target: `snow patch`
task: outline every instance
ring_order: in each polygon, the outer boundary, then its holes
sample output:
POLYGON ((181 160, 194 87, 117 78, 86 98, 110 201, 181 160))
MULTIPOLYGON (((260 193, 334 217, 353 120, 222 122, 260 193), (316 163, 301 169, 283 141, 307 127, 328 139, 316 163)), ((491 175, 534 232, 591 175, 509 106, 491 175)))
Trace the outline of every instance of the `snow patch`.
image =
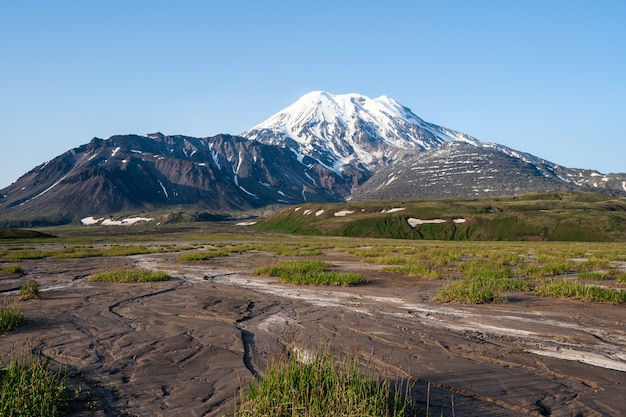
POLYGON ((380 212, 383 213, 392 213, 402 211, 407 209, 405 208, 393 208, 389 209, 384 209, 380 212))
POLYGON ((350 210, 340 210, 342 211, 335 212, 334 215, 336 217, 344 217, 348 215, 352 214, 356 211, 350 210))
MULTIPOLYGON (((66 176, 64 176, 45 190, 39 194, 21 203, 20 206, 21 206, 45 194, 57 185, 66 178, 67 174, 66 176)), ((24 186, 23 190, 25 188, 24 186)))
POLYGON ((458 219, 453 219, 453 223, 458 224, 465 223, 466 221, 466 219, 462 218, 456 218, 458 219))
POLYGON ((168 197, 169 199, 169 196, 165 187, 161 181, 159 179, 158 181, 167 199, 168 197))
POLYGON ((425 220, 414 218, 410 218, 406 220, 410 226, 414 228, 420 225, 425 224, 437 224, 446 223, 447 221, 448 220, 440 219, 435 219, 425 220))
POLYGON ((250 221, 246 222, 240 222, 235 225, 239 226, 249 226, 253 225, 257 223, 256 221, 250 221))
POLYGON ((137 217, 126 218, 119 220, 107 219, 103 218, 95 218, 92 216, 81 219, 81 224, 86 225, 94 225, 98 224, 106 226, 131 226, 138 223, 148 222, 154 220, 153 218, 137 217))
POLYGON ((319 210, 314 214, 317 216, 323 215, 322 214, 326 211, 322 209, 320 210, 319 210))
MULTIPOLYGON (((258 199, 259 197, 256 195, 246 190, 243 186, 239 185, 239 188, 247 194, 253 197, 258 199)), ((237 178, 236 176, 235 178, 237 178)))
POLYGON ((86 217, 80 220, 83 225, 90 225, 97 224, 101 221, 105 219, 103 218, 99 218, 97 219, 92 216, 88 217, 86 217))
POLYGON ((111 157, 115 156, 121 149, 120 147, 116 147, 112 152, 111 157))
POLYGON ((154 220, 153 218, 135 217, 131 217, 133 218, 128 218, 117 220, 106 219, 101 222, 101 225, 110 226, 131 226, 138 223, 148 222, 154 220))

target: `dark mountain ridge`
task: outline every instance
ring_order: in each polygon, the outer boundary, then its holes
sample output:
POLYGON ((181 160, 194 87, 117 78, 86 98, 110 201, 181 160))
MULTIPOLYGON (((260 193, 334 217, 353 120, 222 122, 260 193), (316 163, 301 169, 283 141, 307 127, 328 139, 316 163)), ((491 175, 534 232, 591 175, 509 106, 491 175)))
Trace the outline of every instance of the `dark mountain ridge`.
POLYGON ((209 138, 195 138, 183 136, 166 136, 159 133, 146 136, 127 135, 101 139, 95 138, 87 144, 71 150, 30 171, 4 190, 0 199, 0 212, 5 218, 29 220, 32 225, 75 221, 83 217, 133 211, 147 211, 170 206, 189 206, 222 212, 253 209, 273 204, 290 204, 308 201, 336 201, 349 195, 352 186, 344 178, 316 163, 305 159, 300 162, 290 150, 230 135, 220 135, 209 138))

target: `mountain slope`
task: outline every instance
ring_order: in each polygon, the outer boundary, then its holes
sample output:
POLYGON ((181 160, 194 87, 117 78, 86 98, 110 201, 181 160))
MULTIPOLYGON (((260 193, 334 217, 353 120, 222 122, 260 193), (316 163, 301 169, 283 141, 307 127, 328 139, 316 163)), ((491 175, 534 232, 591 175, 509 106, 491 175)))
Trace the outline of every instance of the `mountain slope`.
POLYGON ((599 191, 618 196, 626 196, 626 174, 603 175, 596 171, 566 168, 533 155, 493 143, 479 141, 471 136, 423 121, 408 108, 385 96, 373 99, 357 94, 334 95, 326 92, 317 91, 305 95, 290 106, 241 135, 250 139, 290 149, 298 158, 309 157, 347 179, 353 186, 353 199, 422 198, 461 196, 481 196, 514 195, 530 192, 569 191, 599 191))
POLYGON ((0 225, 17 225, 28 226, 75 221, 83 217, 110 215, 122 212, 156 210, 182 206, 221 213, 253 209, 279 204, 343 201, 347 199, 413 199, 418 198, 507 196, 533 192, 564 191, 598 191, 615 196, 626 196, 626 174, 603 175, 596 171, 566 168, 533 155, 493 143, 483 142, 464 134, 424 121, 394 100, 384 96, 373 99, 357 94, 336 95, 313 91, 266 121, 243 133, 244 137, 221 135, 209 138, 163 135, 159 133, 146 136, 128 135, 114 136, 108 139, 94 139, 86 145, 73 149, 30 171, 13 184, 0 192, 0 225))
POLYGON ((234 136, 222 135, 210 138, 196 138, 155 134, 148 136, 115 136, 105 140, 96 138, 87 144, 69 151, 47 163, 35 168, 0 193, 0 215, 12 219, 30 219, 32 224, 68 222, 86 216, 109 214, 132 210, 149 210, 161 207, 188 205, 219 211, 245 210, 275 204, 301 203, 308 201, 336 201, 348 195, 351 187, 344 179, 326 168, 308 159, 299 160, 288 150, 234 136))
POLYGON ((346 175, 346 167, 354 167, 362 171, 371 173, 388 164, 407 152, 413 152, 431 149, 451 140, 458 140, 474 142, 474 138, 424 121, 394 100, 385 96, 373 99, 357 94, 334 95, 325 92, 317 91, 305 95, 288 107, 241 135, 253 140, 288 148, 301 157, 305 155, 310 157, 338 173, 346 175))
POLYGON ((431 198, 511 196, 536 192, 573 191, 602 191, 615 196, 626 196, 626 189, 611 189, 609 178, 615 185, 619 185, 619 176, 607 177, 593 171, 565 168, 527 153, 519 152, 503 146, 485 142, 479 142, 472 144, 465 142, 449 142, 438 147, 418 154, 407 155, 396 163, 375 173, 370 180, 354 191, 351 196, 351 200, 374 200, 431 198))

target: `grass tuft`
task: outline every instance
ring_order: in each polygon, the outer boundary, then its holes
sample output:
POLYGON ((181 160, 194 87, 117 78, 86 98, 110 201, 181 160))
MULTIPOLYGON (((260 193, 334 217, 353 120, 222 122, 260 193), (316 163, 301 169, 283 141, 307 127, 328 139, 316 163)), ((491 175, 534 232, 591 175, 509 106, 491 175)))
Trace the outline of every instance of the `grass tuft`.
POLYGON ((199 261, 211 259, 218 257, 228 256, 228 253, 224 251, 195 251, 193 252, 189 252, 178 255, 177 259, 180 261, 199 261))
POLYGON ((12 305, 5 305, 0 306, 0 331, 5 332, 9 331, 25 323, 26 319, 21 312, 16 306, 12 305))
POLYGON ((22 274, 25 272, 24 271, 20 265, 15 264, 13 265, 8 265, 4 267, 0 270, 0 273, 5 274, 22 274))
POLYGON ((89 279, 93 281, 110 282, 146 282, 165 281, 171 278, 166 272, 162 271, 134 270, 129 269, 125 270, 106 271, 93 274, 89 279))
POLYGON ((377 376, 370 370, 361 371, 354 354, 351 358, 338 359, 330 352, 324 351, 313 354, 295 354, 284 356, 269 365, 263 377, 250 384, 248 392, 244 395, 242 390, 241 403, 234 417, 270 416, 281 417, 297 416, 302 417, 333 416, 357 417, 366 416, 416 416, 416 410, 407 389, 401 389, 401 384, 394 384, 377 376))
POLYGON ((601 272, 593 271, 582 271, 576 276, 580 279, 589 280, 604 280, 609 279, 609 276, 601 272))
POLYGON ((0 383, 2 387, 0 391, 0 416, 31 416, 56 417, 64 415, 67 408, 67 377, 63 374, 52 369, 49 359, 29 353, 13 359, 7 365, 0 365, 0 383))
POLYGON ((20 285, 19 292, 19 299, 23 301, 30 300, 40 300, 42 297, 39 289, 39 285, 36 281, 32 280, 20 285))
POLYGON ((445 303, 450 302, 464 304, 480 304, 506 301, 506 297, 501 295, 496 291, 501 288, 496 284, 497 280, 480 277, 458 280, 446 285, 435 294, 435 301, 445 303))
POLYGON ((535 293, 542 296, 557 298, 561 298, 579 300, 593 302, 604 302, 617 304, 626 303, 626 291, 619 290, 588 285, 578 281, 574 281, 567 279, 556 279, 535 288, 535 293))
POLYGON ((331 263, 319 261, 291 261, 279 263, 274 266, 269 266, 258 268, 254 273, 258 275, 278 276, 284 282, 300 285, 329 285, 350 286, 359 285, 365 283, 365 279, 363 275, 359 273, 343 273, 325 270, 333 265, 331 263))

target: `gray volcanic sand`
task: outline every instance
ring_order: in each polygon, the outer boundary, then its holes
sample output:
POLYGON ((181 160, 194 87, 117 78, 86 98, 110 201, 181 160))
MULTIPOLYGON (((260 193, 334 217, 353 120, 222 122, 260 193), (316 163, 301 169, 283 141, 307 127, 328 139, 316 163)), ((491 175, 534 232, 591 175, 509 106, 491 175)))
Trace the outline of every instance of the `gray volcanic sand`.
POLYGON ((72 381, 97 396, 98 411, 77 410, 71 415, 116 416, 232 416, 239 389, 263 371, 268 361, 283 352, 312 348, 322 341, 380 369, 390 378, 411 377, 415 382, 415 396, 436 415, 479 416, 626 416, 626 308, 622 305, 597 304, 541 298, 519 293, 509 294, 508 304, 465 306, 432 303, 429 299, 441 283, 420 281, 381 271, 379 266, 360 263, 349 255, 328 250, 323 257, 341 269, 364 272, 369 284, 351 288, 327 287, 302 287, 280 284, 276 279, 252 275, 254 267, 275 262, 279 257, 254 251, 203 262, 178 262, 175 254, 141 255, 128 257, 20 261, 27 276, 0 278, 0 291, 7 296, 25 280, 36 279, 44 291, 42 301, 18 303, 29 323, 1 338, 0 351, 3 355, 28 342, 73 373, 72 381), (165 270, 175 277, 168 282, 132 284, 90 282, 84 278, 95 271, 132 266, 165 270))

